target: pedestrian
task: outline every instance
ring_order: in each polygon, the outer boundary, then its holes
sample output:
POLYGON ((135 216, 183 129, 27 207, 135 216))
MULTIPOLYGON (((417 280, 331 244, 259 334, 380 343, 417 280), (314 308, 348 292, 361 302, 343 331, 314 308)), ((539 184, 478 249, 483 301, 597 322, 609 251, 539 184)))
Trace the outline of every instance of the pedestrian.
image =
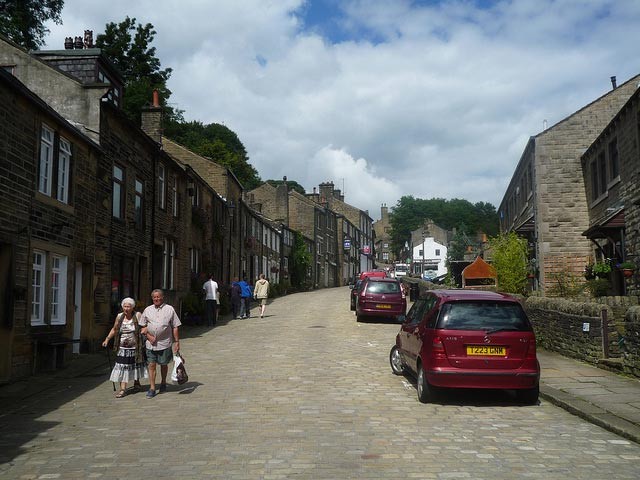
POLYGON ((160 289, 154 289, 151 295, 153 303, 144 310, 139 323, 142 328, 142 333, 146 335, 146 349, 150 384, 150 388, 146 394, 147 398, 153 398, 156 394, 165 392, 167 387, 166 381, 168 370, 168 365, 172 360, 174 353, 178 353, 180 349, 179 338, 179 327, 181 323, 173 307, 164 302, 164 292, 160 289), (161 382, 158 390, 156 392, 156 371, 158 363, 160 366, 161 382))
POLYGON ((218 291, 218 285, 213 278, 213 274, 209 274, 209 278, 203 285, 203 289, 205 292, 205 302, 207 323, 209 327, 215 326, 217 319, 217 304, 219 292, 218 291))
POLYGON ((101 345, 107 347, 110 339, 114 338, 113 350, 117 352, 114 366, 110 376, 111 382, 119 382, 121 388, 114 397, 121 398, 127 394, 127 384, 134 381, 133 392, 141 391, 140 378, 148 378, 143 341, 141 337, 140 316, 140 312, 134 312, 135 302, 132 298, 128 297, 121 301, 122 312, 117 315, 112 328, 101 345))
POLYGON ((252 295, 252 291, 251 286, 247 283, 246 278, 237 283, 241 288, 240 318, 250 318, 250 303, 252 295))
POLYGON ((242 289, 239 283, 239 278, 235 277, 232 283, 229 291, 230 299, 232 314, 233 319, 236 319, 241 309, 241 295, 242 289))
POLYGON ((253 294, 255 299, 260 302, 260 318, 263 318, 267 302, 269 287, 269 283, 266 279, 264 274, 260 274, 259 279, 256 283, 253 294))

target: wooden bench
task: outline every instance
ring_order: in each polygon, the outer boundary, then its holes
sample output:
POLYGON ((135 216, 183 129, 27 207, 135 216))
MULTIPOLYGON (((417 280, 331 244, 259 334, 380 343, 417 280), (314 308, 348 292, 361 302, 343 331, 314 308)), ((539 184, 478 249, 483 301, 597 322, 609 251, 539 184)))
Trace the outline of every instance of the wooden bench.
POLYGON ((60 366, 62 362, 59 363, 58 353, 59 355, 59 347, 63 347, 70 344, 80 343, 81 339, 73 339, 57 334, 46 334, 34 334, 32 338, 33 344, 33 374, 37 373, 38 355, 39 350, 43 347, 52 347, 52 362, 53 370, 56 370, 60 366))

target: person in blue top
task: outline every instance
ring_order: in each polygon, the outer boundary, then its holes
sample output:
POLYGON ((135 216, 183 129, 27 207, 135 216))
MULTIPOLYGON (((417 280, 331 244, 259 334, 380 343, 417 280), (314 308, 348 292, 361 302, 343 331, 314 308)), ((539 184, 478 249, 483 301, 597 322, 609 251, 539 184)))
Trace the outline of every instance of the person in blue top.
POLYGON ((241 292, 240 297, 241 297, 240 310, 240 318, 250 318, 250 302, 253 294, 251 286, 244 279, 238 282, 238 284, 241 288, 241 292))

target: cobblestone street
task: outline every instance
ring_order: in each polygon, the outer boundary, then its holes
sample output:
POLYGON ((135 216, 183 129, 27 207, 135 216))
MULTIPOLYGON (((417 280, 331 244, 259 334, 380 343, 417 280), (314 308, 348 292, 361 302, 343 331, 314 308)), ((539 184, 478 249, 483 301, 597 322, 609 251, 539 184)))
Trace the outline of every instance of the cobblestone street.
POLYGON ((6 405, 0 420, 2 463, 0 477, 13 479, 158 478, 276 479, 374 479, 407 478, 440 479, 639 479, 640 446, 591 424, 542 400, 539 406, 519 407, 508 392, 480 392, 447 394, 437 404, 421 405, 410 380, 392 375, 387 357, 399 326, 381 322, 357 323, 349 307, 349 290, 345 287, 291 295, 272 301, 263 320, 256 316, 221 323, 217 328, 183 327, 182 349, 190 379, 184 386, 170 386, 167 392, 147 400, 143 391, 116 400, 105 370, 66 380, 16 405, 6 405))

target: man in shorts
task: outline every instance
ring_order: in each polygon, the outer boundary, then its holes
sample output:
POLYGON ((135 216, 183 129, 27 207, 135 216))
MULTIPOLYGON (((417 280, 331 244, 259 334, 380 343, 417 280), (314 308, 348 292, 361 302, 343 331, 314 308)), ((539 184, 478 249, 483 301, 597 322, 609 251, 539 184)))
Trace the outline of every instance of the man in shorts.
POLYGON ((163 393, 167 387, 166 380, 168 372, 168 364, 173 360, 173 353, 179 351, 179 327, 181 323, 173 307, 164 302, 164 294, 162 290, 154 289, 151 295, 153 303, 145 309, 139 321, 143 335, 146 335, 146 347, 150 388, 146 395, 147 398, 152 398, 158 393, 163 393), (155 382, 156 368, 160 364, 161 382, 157 392, 155 382))

